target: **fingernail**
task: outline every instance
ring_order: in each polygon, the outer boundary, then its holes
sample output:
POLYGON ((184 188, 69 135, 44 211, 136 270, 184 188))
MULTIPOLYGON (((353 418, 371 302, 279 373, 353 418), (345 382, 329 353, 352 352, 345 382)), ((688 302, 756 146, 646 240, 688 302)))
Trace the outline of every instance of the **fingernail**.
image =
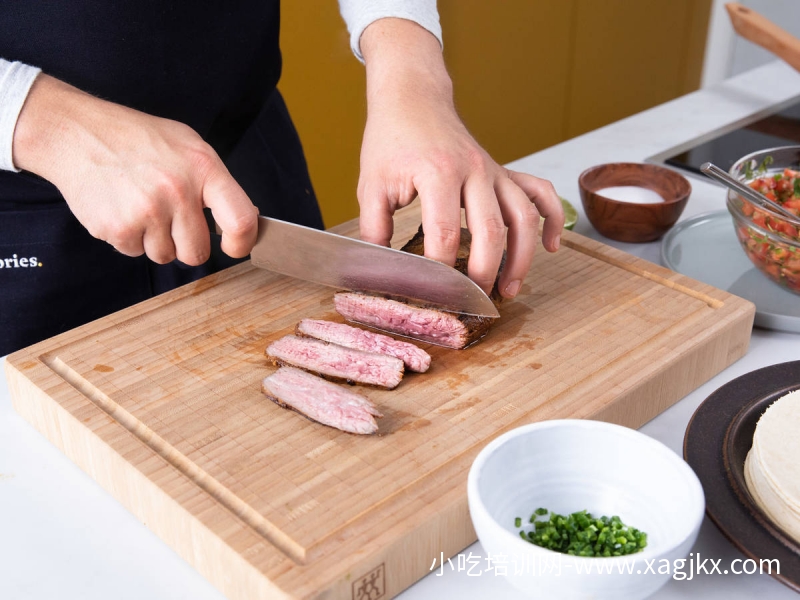
POLYGON ((558 235, 555 240, 554 246, 555 248, 553 249, 557 250, 559 249, 561 240, 561 236, 559 235, 558 235))
POLYGON ((515 297, 519 291, 521 284, 521 280, 514 280, 507 285, 505 289, 505 295, 508 297, 515 297))

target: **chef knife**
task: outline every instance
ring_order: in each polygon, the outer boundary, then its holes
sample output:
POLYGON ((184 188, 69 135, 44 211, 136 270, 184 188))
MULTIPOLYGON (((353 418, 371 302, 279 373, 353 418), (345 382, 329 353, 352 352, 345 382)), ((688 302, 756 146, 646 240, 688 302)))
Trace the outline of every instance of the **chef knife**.
MULTIPOLYGON (((260 216, 257 240, 249 258, 254 266, 314 283, 352 291, 401 297, 445 310, 464 314, 495 318, 500 317, 496 307, 484 291, 469 278, 453 268, 431 259, 359 240, 271 218, 260 216)), ((206 210, 211 231, 220 232, 206 210)))

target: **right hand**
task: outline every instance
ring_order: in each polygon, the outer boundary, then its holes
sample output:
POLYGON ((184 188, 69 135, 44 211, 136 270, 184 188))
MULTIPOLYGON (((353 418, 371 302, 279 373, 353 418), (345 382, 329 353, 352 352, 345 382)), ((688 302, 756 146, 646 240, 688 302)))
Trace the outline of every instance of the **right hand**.
POLYGON ((73 213, 91 235, 107 242, 123 254, 130 256, 146 255, 155 262, 163 264, 176 259, 193 266, 204 263, 210 256, 210 238, 202 208, 209 207, 222 231, 222 250, 231 257, 238 258, 248 255, 256 241, 258 210, 230 174, 213 149, 191 128, 179 122, 156 117, 93 97, 42 73, 33 85, 17 122, 13 145, 13 159, 17 167, 44 177, 59 189, 73 213))

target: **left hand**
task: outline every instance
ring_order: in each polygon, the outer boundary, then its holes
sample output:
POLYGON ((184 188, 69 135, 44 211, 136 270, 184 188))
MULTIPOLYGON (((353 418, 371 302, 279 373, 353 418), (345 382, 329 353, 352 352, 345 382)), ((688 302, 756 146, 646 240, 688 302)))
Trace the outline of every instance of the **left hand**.
POLYGON ((497 283, 502 296, 514 298, 531 265, 537 240, 540 216, 545 218, 542 241, 546 250, 553 252, 558 249, 564 217, 559 197, 549 182, 527 174, 511 171, 497 164, 474 140, 456 114, 452 99, 452 85, 444 67, 439 44, 435 37, 415 23, 399 19, 384 19, 371 24, 362 35, 361 46, 367 65, 368 97, 368 116, 361 153, 361 173, 358 187, 361 237, 368 241, 388 246, 393 232, 392 214, 420 195, 426 256, 453 266, 459 245, 462 205, 473 237, 467 275, 488 293, 494 284, 507 240, 507 261, 497 283))

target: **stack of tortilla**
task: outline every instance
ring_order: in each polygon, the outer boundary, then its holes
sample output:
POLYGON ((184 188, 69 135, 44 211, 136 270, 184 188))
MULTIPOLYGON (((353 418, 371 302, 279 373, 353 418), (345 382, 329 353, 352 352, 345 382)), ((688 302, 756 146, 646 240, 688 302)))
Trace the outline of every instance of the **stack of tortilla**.
POLYGON ((771 520, 795 541, 800 542, 800 389, 781 397, 770 406, 759 419, 754 436, 752 447, 747 456, 744 469, 745 479, 749 490, 757 504, 771 520))

